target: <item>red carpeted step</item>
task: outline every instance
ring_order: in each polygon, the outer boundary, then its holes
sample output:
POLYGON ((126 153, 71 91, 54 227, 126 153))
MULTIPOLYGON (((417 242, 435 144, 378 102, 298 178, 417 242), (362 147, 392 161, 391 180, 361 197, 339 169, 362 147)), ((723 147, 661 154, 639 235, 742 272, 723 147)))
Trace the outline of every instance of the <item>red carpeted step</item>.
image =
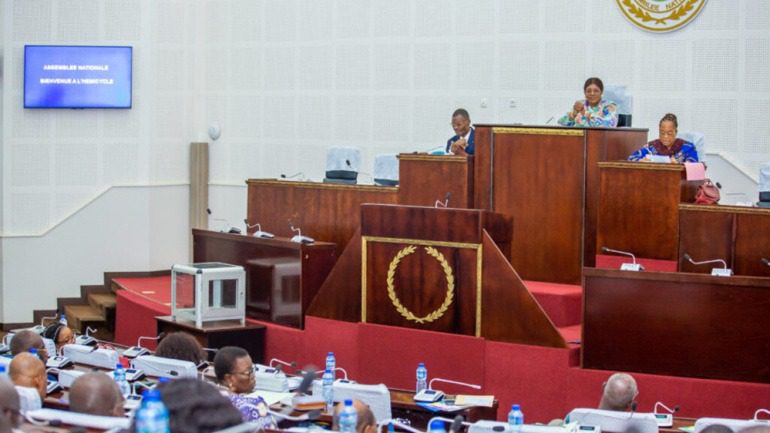
POLYGON ((580 344, 581 338, 582 325, 578 324, 578 325, 567 326, 563 327, 559 327, 558 330, 568 344, 572 347, 580 344))
POLYGON ((527 287, 557 327, 563 327, 575 325, 579 325, 582 321, 582 287, 578 285, 572 285, 533 281, 524 281, 527 287))

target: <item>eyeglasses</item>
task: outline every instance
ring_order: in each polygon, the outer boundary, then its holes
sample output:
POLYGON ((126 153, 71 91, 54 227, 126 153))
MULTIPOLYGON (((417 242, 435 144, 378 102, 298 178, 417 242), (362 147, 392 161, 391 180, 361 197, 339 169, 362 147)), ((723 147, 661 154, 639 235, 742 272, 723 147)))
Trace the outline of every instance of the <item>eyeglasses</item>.
POLYGON ((666 131, 660 130, 659 133, 660 136, 674 136, 676 135, 676 131, 666 131))
POLYGON ((250 369, 240 372, 232 373, 230 374, 237 375, 244 375, 249 378, 255 375, 253 374, 255 373, 253 368, 250 368, 250 369))

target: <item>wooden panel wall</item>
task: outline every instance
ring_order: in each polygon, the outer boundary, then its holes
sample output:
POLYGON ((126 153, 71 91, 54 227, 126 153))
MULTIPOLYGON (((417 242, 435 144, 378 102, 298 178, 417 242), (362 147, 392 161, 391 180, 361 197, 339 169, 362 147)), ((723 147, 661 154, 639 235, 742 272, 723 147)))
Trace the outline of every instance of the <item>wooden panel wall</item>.
POLYGON ((302 233, 319 241, 336 243, 338 256, 360 225, 360 204, 365 203, 396 203, 398 199, 398 189, 393 187, 381 187, 361 185, 349 186, 307 182, 249 179, 247 183, 248 187, 248 200, 247 211, 249 223, 254 224, 259 222, 264 230, 272 232, 278 236, 290 237, 294 235, 289 228, 289 221, 302 229, 302 233))

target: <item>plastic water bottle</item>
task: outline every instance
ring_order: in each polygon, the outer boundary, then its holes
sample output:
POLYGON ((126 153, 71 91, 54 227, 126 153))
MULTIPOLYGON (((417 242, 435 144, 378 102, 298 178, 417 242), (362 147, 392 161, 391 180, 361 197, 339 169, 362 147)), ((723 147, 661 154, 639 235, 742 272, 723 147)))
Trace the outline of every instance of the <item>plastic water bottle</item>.
POLYGON ((334 378, 335 376, 336 378, 336 359, 334 353, 330 351, 327 354, 325 362, 325 369, 331 371, 334 378))
POLYGON ((155 389, 151 389, 144 393, 141 405, 137 411, 135 416, 136 424, 136 433, 170 433, 169 426, 169 417, 167 409, 161 400, 159 391, 155 389))
POLYGON ((442 420, 434 420, 430 423, 428 431, 430 433, 446 433, 445 424, 442 420))
POLYGON ((423 390, 427 389, 427 377, 428 373, 426 368, 423 362, 419 362, 416 372, 416 394, 423 390))
POLYGON ((334 377, 331 370, 326 369, 322 377, 322 387, 323 397, 326 403, 327 408, 327 412, 331 413, 333 410, 334 399, 333 398, 333 387, 334 377))
POLYGON ((524 416, 519 404, 513 404, 511 410, 508 414, 508 420, 509 428, 512 433, 520 433, 522 429, 524 422, 524 416))
POLYGON ((64 326, 68 326, 68 321, 65 314, 63 312, 60 316, 59 323, 64 326))
POLYGON ((126 377, 125 369, 121 363, 117 363, 115 368, 113 372, 113 377, 119 388, 124 397, 126 397, 131 394, 131 389, 126 377))
POLYGON ((353 407, 353 403, 351 399, 346 399, 344 402, 344 406, 343 410, 339 413, 339 427, 341 433, 356 433, 357 417, 357 410, 353 407))
POLYGON ((0 364, 0 377, 4 377, 8 380, 8 376, 7 372, 6 367, 4 364, 0 364))
POLYGON ((28 352, 34 356, 38 358, 39 358, 38 349, 34 347, 32 347, 28 349, 28 352))

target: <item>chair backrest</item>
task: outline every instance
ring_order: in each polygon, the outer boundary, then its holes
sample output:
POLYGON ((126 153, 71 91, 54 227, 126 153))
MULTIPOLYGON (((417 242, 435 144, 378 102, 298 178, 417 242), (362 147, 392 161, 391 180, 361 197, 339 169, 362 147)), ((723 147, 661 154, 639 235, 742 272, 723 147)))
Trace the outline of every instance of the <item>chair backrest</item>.
POLYGON ((396 154, 379 154, 375 156, 373 176, 375 183, 379 185, 390 186, 398 185, 399 179, 399 162, 396 154))
POLYGON ((633 114, 633 96, 627 91, 627 87, 624 85, 615 85, 609 84, 604 87, 603 98, 613 102, 617 105, 618 113, 621 114, 633 114))
POLYGON ((759 191, 763 192, 770 191, 770 162, 760 164, 759 181, 759 191))
POLYGON ((361 163, 361 150, 357 147, 335 146, 328 149, 326 157, 326 178, 352 179, 356 179, 361 163))
POLYGON ((699 161, 704 161, 706 156, 705 153, 705 138, 703 133, 695 131, 679 131, 678 136, 680 138, 691 143, 695 146, 699 161))
POLYGON ((658 433, 659 429, 654 414, 648 413, 613 411, 588 408, 575 408, 568 416, 570 422, 576 422, 580 425, 586 425, 599 426, 603 432, 609 432, 618 433, 628 431, 627 429, 632 426, 640 433, 658 433))

